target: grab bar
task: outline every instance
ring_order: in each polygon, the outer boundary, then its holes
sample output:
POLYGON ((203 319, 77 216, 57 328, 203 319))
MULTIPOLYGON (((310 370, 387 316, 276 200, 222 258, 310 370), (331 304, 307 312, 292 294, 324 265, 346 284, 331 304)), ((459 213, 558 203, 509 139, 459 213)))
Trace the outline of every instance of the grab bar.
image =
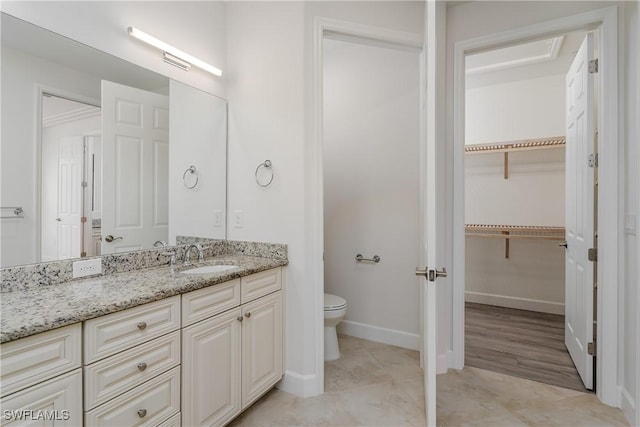
POLYGON ((23 212, 24 214, 24 212, 22 207, 0 207, 0 210, 4 211, 5 210, 12 210, 13 215, 1 215, 0 218, 4 219, 19 218, 24 218, 23 212))
POLYGON ((373 258, 364 258, 362 254, 357 254, 355 258, 357 262, 365 261, 370 262, 379 263, 381 260, 380 256, 376 255, 373 256, 373 258))

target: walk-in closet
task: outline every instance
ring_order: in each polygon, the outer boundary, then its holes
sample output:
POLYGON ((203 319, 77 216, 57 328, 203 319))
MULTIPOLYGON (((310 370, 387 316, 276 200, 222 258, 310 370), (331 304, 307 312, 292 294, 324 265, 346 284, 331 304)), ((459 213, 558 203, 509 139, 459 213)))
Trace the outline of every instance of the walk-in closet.
POLYGON ((465 307, 465 365, 477 367, 559 386, 585 391, 585 386, 565 345, 566 244, 567 198, 575 197, 571 177, 576 171, 567 171, 567 132, 572 132, 567 118, 568 74, 587 32, 574 32, 468 56, 466 61, 465 138, 465 224, 466 260, 465 307))

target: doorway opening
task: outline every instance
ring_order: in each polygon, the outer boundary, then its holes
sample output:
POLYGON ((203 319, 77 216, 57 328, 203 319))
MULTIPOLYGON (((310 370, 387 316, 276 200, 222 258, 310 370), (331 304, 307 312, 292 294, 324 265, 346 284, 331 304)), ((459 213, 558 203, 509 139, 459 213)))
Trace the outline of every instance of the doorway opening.
POLYGON ((46 92, 41 92, 41 168, 40 199, 41 213, 40 217, 41 241, 40 257, 42 262, 100 255, 100 214, 101 196, 100 192, 101 166, 101 111, 99 107, 46 92))
POLYGON ((575 30, 469 55, 465 59, 465 271, 465 365, 476 367, 580 391, 595 390, 595 359, 592 353, 595 347, 597 310, 595 283, 596 262, 575 260, 577 245, 596 248, 597 164, 588 167, 586 160, 590 153, 598 153, 595 139, 587 136, 596 134, 596 79, 590 77, 586 58, 597 57, 594 31, 575 30), (587 97, 591 98, 576 119, 574 103, 587 97), (585 69, 576 80, 576 73, 583 65, 585 69))
MULTIPOLYGON (((576 225, 567 217, 575 213, 576 194, 573 175, 580 173, 571 166, 576 138, 566 120, 571 104, 567 77, 583 42, 587 39, 587 31, 580 30, 466 56, 465 186, 466 275, 465 290, 465 365, 481 368, 580 391, 593 390, 593 362, 589 372, 579 373, 566 346, 574 340, 569 335, 574 325, 565 316, 565 307, 573 311, 576 302, 565 301, 575 297, 567 285, 572 276, 566 274, 567 239, 576 225)), ((591 200, 589 224, 594 224, 595 206, 591 200)), ((590 304, 590 311, 595 314, 594 299, 590 304)), ((589 342, 595 341, 592 330, 589 342)), ((586 148, 591 152, 596 146, 586 148)))
MULTIPOLYGON (((419 256, 419 230, 420 82, 420 52, 418 48, 337 34, 325 34, 323 41, 323 157, 324 217, 324 269, 325 319, 337 312, 326 304, 346 305, 342 319, 337 326, 337 332, 364 339, 416 350, 419 344, 419 291, 413 271, 419 256)), ((331 337, 325 336, 325 359, 332 360, 338 355, 331 337)))

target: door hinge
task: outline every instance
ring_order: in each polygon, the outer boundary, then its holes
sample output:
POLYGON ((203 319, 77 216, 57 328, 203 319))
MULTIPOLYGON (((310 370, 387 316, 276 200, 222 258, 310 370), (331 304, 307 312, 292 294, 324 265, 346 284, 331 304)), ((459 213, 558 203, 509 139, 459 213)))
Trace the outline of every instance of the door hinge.
POLYGON ((86 257, 87 255, 87 253, 83 251, 84 252, 81 252, 80 256, 82 257, 86 257))
POLYGON ((597 260, 597 248, 589 248, 588 251, 588 260, 592 262, 596 262, 597 260))
POLYGON ((599 64, 598 59, 594 59, 590 61, 589 60, 588 70, 590 74, 598 73, 598 66, 599 64))
POLYGON ((587 345, 587 353, 590 355, 595 357, 596 355, 596 347, 595 342, 589 342, 587 345))
POLYGON ((589 155, 588 162, 588 166, 591 167, 598 167, 599 162, 599 158, 598 153, 594 153, 594 154, 589 155))
POLYGON ((82 216, 80 222, 82 223, 86 223, 87 221, 87 217, 82 216))
POLYGON ((82 181, 81 186, 84 188, 86 188, 88 185, 87 181, 82 181))

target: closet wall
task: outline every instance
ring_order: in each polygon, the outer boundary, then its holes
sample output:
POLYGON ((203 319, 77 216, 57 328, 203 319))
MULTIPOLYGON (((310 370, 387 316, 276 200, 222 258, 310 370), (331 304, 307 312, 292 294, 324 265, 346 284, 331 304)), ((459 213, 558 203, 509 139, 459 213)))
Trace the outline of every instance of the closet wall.
MULTIPOLYGON (((477 224, 564 227, 565 181, 564 146, 552 149, 509 153, 509 178, 504 178, 504 153, 467 154, 465 158, 466 200, 466 224, 477 224)), ((564 314, 564 251, 557 240, 509 239, 507 259, 505 239, 466 236, 466 301, 560 314, 564 314)), ((565 103, 564 74, 498 84, 467 89, 466 101, 466 144, 480 144, 565 135, 564 107, 565 103)))

